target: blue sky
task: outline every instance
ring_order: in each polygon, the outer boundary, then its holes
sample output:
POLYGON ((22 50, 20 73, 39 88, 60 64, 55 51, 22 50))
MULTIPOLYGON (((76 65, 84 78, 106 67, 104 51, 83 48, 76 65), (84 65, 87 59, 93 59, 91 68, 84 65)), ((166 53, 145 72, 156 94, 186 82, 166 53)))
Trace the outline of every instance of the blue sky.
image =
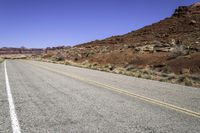
POLYGON ((177 6, 185 5, 189 5, 199 1, 200 0, 0 0, 0 47, 20 47, 22 46, 35 48, 39 48, 51 46, 68 45, 74 45, 98 39, 102 39, 114 35, 120 35, 140 28, 146 25, 148 25, 170 16, 174 11, 177 6))

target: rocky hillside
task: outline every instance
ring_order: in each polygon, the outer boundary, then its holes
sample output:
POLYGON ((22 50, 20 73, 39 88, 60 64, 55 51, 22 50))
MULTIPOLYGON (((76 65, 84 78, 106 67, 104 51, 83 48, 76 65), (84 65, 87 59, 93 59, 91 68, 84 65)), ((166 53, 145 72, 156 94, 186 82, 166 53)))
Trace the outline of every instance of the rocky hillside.
POLYGON ((191 47, 195 47, 198 46, 199 37, 200 25, 200 18, 199 16, 200 12, 200 8, 199 3, 198 3, 188 7, 184 6, 182 6, 177 8, 172 16, 163 20, 159 22, 145 27, 136 31, 131 32, 127 34, 120 36, 115 36, 104 40, 96 41, 80 45, 78 46, 94 45, 92 46, 102 45, 106 45, 104 46, 115 44, 125 44, 133 46, 141 46, 149 44, 155 44, 159 43, 164 44, 173 44, 180 43, 191 47))
POLYGON ((125 74, 133 76, 170 82, 196 86, 200 86, 200 2, 189 6, 182 6, 177 8, 174 12, 172 16, 154 24, 145 27, 136 31, 133 31, 127 34, 119 36, 115 36, 102 40, 98 40, 83 44, 70 48, 71 47, 60 49, 48 49, 40 56, 38 58, 45 60, 81 66, 96 69, 108 71, 125 74))

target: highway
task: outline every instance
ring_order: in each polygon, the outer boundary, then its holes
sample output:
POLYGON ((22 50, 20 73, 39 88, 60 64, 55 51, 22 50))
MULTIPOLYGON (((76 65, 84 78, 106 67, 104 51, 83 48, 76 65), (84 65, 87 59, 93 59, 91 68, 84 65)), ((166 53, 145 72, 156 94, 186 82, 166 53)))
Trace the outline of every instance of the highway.
POLYGON ((200 133, 200 88, 189 87, 167 83, 143 79, 93 70, 58 64, 25 60, 7 60, 0 64, 0 133, 66 133, 70 132, 75 133, 147 133, 200 133))

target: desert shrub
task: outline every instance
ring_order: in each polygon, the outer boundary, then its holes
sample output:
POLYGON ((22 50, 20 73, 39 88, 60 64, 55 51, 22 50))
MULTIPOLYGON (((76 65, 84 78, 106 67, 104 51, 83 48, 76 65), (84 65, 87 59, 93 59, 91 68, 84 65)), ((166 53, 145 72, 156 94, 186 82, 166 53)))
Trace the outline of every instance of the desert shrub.
POLYGON ((142 76, 142 74, 140 73, 136 76, 139 78, 143 77, 142 76))
POLYGON ((186 77, 185 76, 184 80, 183 80, 186 86, 192 86, 193 84, 192 80, 190 78, 186 77))
POLYGON ((148 79, 152 79, 152 76, 149 74, 147 74, 143 76, 145 77, 143 78, 148 79))
POLYGON ((4 61, 1 57, 0 59, 0 63, 2 63, 4 61))
POLYGON ((64 57, 60 56, 62 57, 57 57, 56 60, 59 61, 64 61, 64 57))
POLYGON ((162 78, 160 79, 159 80, 159 81, 164 82, 168 81, 166 80, 168 79, 162 78))
POLYGON ((57 55, 57 57, 55 59, 55 61, 64 61, 65 59, 65 57, 61 54, 57 55))
POLYGON ((105 67, 109 69, 111 71, 115 69, 115 65, 113 64, 107 64, 105 67))
POLYGON ((71 63, 67 61, 66 60, 64 64, 67 65, 71 65, 71 63))

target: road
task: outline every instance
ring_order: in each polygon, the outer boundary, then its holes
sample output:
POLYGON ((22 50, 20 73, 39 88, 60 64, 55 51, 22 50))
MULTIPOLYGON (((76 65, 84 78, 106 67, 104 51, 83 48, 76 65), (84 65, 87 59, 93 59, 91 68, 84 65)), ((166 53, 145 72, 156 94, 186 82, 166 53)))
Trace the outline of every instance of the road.
POLYGON ((17 133, 53 133, 80 132, 87 133, 91 132, 120 133, 124 132, 137 133, 159 133, 163 132, 178 133, 200 133, 200 89, 155 81, 142 79, 121 75, 81 68, 57 64, 33 61, 17 60, 8 60, 0 65, 0 133, 11 133, 15 131, 17 133))

